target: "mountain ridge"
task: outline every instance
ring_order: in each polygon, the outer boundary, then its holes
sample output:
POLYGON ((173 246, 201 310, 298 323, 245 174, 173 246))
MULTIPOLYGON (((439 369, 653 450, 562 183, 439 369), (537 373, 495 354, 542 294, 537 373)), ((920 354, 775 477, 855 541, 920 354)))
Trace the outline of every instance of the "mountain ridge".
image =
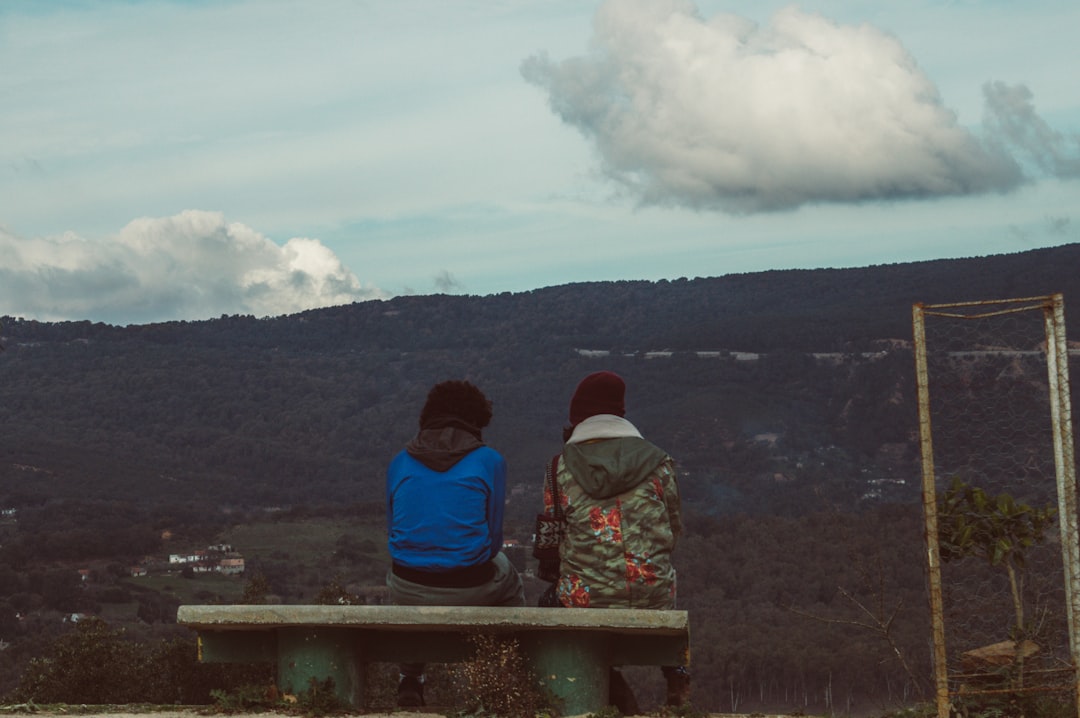
MULTIPOLYGON (((266 318, 239 315, 121 327, 86 321, 50 323, 3 316, 0 362, 0 502, 28 493, 22 466, 37 466, 56 478, 29 494, 90 496, 135 495, 174 502, 182 485, 197 496, 238 504, 293 504, 313 500, 344 501, 357 494, 379 496, 384 465, 413 433, 419 407, 430 384, 447 378, 468 377, 483 388, 495 402, 495 419, 486 437, 507 455, 525 497, 511 513, 527 521, 541 463, 558 445, 568 398, 582 375, 602 367, 621 372, 628 381, 629 417, 695 472, 730 476, 733 461, 744 461, 743 489, 752 489, 761 475, 786 474, 776 457, 810 455, 833 444, 846 454, 844 471, 909 472, 912 452, 882 468, 876 465, 883 446, 912 445, 914 390, 909 343, 912 304, 1049 295, 1080 296, 1080 243, 1007 255, 850 269, 783 270, 693 279, 580 283, 480 297, 452 295, 401 296, 266 318), (779 446, 763 453, 752 437, 762 433, 780 436, 779 446), (760 353, 756 362, 741 361, 730 352, 760 353), (662 364, 649 352, 671 352, 662 364), (580 349, 609 353, 586 357, 580 349)), ((1067 312, 1072 334, 1079 336, 1077 319, 1067 312)))

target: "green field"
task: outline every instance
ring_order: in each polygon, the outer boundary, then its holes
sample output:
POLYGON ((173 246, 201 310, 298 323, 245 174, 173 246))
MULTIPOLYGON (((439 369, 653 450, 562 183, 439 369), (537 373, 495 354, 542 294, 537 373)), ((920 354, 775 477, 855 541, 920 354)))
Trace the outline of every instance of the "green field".
POLYGON ((336 547, 343 537, 352 537, 356 542, 371 541, 377 548, 381 559, 386 560, 385 539, 385 530, 383 526, 361 525, 355 521, 337 518, 269 521, 243 524, 232 528, 222 536, 222 541, 230 544, 247 559, 249 556, 267 559, 285 556, 300 564, 312 565, 333 555, 336 547))
POLYGON ((136 589, 152 590, 177 599, 181 603, 208 603, 205 597, 208 593, 220 598, 222 602, 231 602, 237 600, 243 594, 244 576, 224 576, 216 573, 198 574, 190 578, 183 577, 178 569, 174 574, 156 575, 126 579, 125 583, 136 589))
POLYGON ((334 581, 344 585, 381 585, 389 562, 385 541, 385 530, 380 516, 378 521, 370 519, 358 520, 335 518, 324 518, 268 520, 237 525, 222 535, 221 541, 232 545, 237 552, 244 556, 248 576, 256 572, 263 574, 271 583, 275 592, 286 602, 310 600, 324 587, 334 581))

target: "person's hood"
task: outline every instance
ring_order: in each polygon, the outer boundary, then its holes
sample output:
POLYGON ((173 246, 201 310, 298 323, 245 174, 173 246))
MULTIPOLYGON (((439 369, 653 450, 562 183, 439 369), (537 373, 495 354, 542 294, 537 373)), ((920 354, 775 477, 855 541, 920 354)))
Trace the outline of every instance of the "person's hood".
POLYGON ((575 480, 592 499, 604 499, 620 494, 636 486, 649 477, 667 458, 666 452, 639 436, 623 436, 611 438, 600 438, 565 444, 563 454, 564 462, 575 480))
POLYGON ((434 471, 442 472, 448 470, 467 454, 484 445, 483 441, 471 431, 457 426, 450 425, 434 428, 421 429, 418 433, 406 446, 407 453, 434 471))

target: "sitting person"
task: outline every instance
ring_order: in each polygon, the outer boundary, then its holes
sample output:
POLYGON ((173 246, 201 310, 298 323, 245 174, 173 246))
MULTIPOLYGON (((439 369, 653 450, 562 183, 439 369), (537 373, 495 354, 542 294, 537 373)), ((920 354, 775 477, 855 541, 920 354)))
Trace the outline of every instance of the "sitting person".
MULTIPOLYGON (((432 387, 419 417, 419 432, 389 464, 386 487, 388 543, 392 566, 387 578, 391 602, 398 605, 524 606, 523 580, 502 551, 502 528, 506 489, 506 462, 498 452, 483 443, 481 431, 492 419, 491 403, 478 388, 466 381, 446 381, 432 387)), ((401 664, 397 703, 401 707, 423 706, 423 664, 401 664)))
MULTIPOLYGON (((625 418, 625 382, 615 373, 604 371, 587 375, 578 386, 569 405, 569 424, 564 430, 564 447, 553 473, 567 531, 560 545, 560 575, 554 590, 562 606, 570 608, 628 608, 675 609, 676 575, 671 556, 681 530, 680 501, 673 459, 667 453, 644 439, 635 426, 625 418)), ((666 704, 678 706, 689 702, 689 675, 685 666, 665 666, 663 670, 667 684, 666 704)), ((638 713, 635 697, 619 671, 611 671, 611 702, 625 715, 638 713)), ((545 514, 554 515, 554 501, 549 487, 545 487, 545 514)))

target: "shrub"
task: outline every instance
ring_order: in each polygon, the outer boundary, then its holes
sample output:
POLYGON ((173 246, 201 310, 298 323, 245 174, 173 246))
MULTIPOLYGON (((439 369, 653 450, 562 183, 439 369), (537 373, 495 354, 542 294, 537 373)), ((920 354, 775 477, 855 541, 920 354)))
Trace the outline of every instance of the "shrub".
POLYGON ((197 662, 197 651, 194 638, 144 643, 128 640, 124 630, 113 630, 101 619, 89 618, 79 622, 73 631, 59 637, 46 647, 41 656, 31 659, 11 697, 16 702, 97 704, 149 703, 164 704, 208 704, 212 690, 245 682, 271 683, 272 669, 267 666, 241 666, 204 665, 197 662))
POLYGON ((516 639, 501 639, 487 634, 477 634, 472 640, 475 647, 475 657, 455 668, 462 676, 467 699, 463 705, 466 715, 497 716, 504 718, 534 718, 538 715, 552 712, 552 697, 542 689, 536 677, 528 670, 516 639))

